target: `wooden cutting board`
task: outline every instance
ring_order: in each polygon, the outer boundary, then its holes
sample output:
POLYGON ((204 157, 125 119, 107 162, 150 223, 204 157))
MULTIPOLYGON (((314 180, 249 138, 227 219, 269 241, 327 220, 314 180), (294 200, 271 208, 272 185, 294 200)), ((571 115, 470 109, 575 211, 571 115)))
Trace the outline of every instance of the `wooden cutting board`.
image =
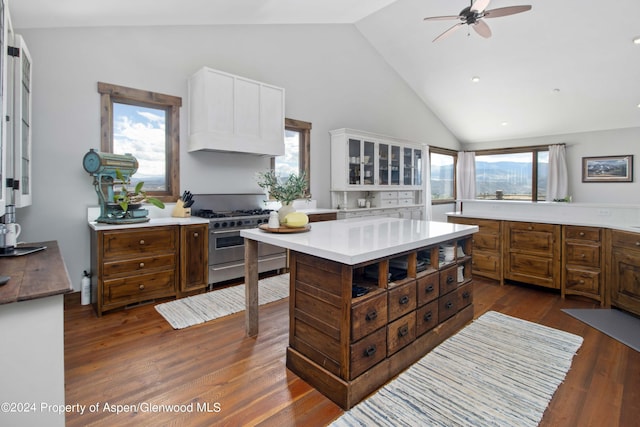
POLYGON ((277 233, 297 233, 309 231, 312 227, 308 224, 303 227, 289 227, 283 226, 276 228, 269 228, 267 224, 262 224, 258 226, 260 229, 268 232, 277 233))

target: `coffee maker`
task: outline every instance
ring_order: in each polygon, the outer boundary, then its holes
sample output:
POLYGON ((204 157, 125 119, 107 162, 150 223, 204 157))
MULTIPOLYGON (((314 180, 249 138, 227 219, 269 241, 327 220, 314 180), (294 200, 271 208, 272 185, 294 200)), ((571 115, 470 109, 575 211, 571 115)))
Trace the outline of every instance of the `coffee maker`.
POLYGON ((0 254, 5 254, 13 252, 17 243, 17 238, 21 231, 20 225, 15 222, 15 205, 7 205, 3 223, 0 223, 0 254))

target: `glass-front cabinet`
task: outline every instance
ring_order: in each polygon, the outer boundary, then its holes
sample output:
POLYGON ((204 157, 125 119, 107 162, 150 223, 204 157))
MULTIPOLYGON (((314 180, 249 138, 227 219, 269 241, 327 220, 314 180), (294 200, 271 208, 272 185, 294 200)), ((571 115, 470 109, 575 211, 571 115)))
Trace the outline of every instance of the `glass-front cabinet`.
POLYGON ((423 146, 407 141, 346 129, 331 130, 331 191, 391 189, 395 188, 404 189, 420 189, 423 182, 423 146))

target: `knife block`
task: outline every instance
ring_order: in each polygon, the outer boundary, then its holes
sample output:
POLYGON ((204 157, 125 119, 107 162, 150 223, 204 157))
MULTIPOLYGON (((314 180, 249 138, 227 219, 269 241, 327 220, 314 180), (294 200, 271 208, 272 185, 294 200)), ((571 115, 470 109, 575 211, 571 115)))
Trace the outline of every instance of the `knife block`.
POLYGON ((184 207, 184 203, 182 199, 178 199, 174 208, 172 212, 172 217, 187 218, 191 216, 191 208, 186 208, 184 207))

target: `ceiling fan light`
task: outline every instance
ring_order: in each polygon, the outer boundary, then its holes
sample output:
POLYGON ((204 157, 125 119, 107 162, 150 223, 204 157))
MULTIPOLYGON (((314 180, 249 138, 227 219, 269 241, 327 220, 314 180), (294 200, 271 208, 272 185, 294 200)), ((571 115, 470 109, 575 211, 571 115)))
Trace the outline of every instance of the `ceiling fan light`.
POLYGON ((640 45, 640 36, 637 36, 639 37, 635 37, 633 40, 633 43, 637 45, 640 45))
POLYGON ((471 79, 472 82, 477 83, 481 80, 480 79, 478 76, 473 76, 471 79))

